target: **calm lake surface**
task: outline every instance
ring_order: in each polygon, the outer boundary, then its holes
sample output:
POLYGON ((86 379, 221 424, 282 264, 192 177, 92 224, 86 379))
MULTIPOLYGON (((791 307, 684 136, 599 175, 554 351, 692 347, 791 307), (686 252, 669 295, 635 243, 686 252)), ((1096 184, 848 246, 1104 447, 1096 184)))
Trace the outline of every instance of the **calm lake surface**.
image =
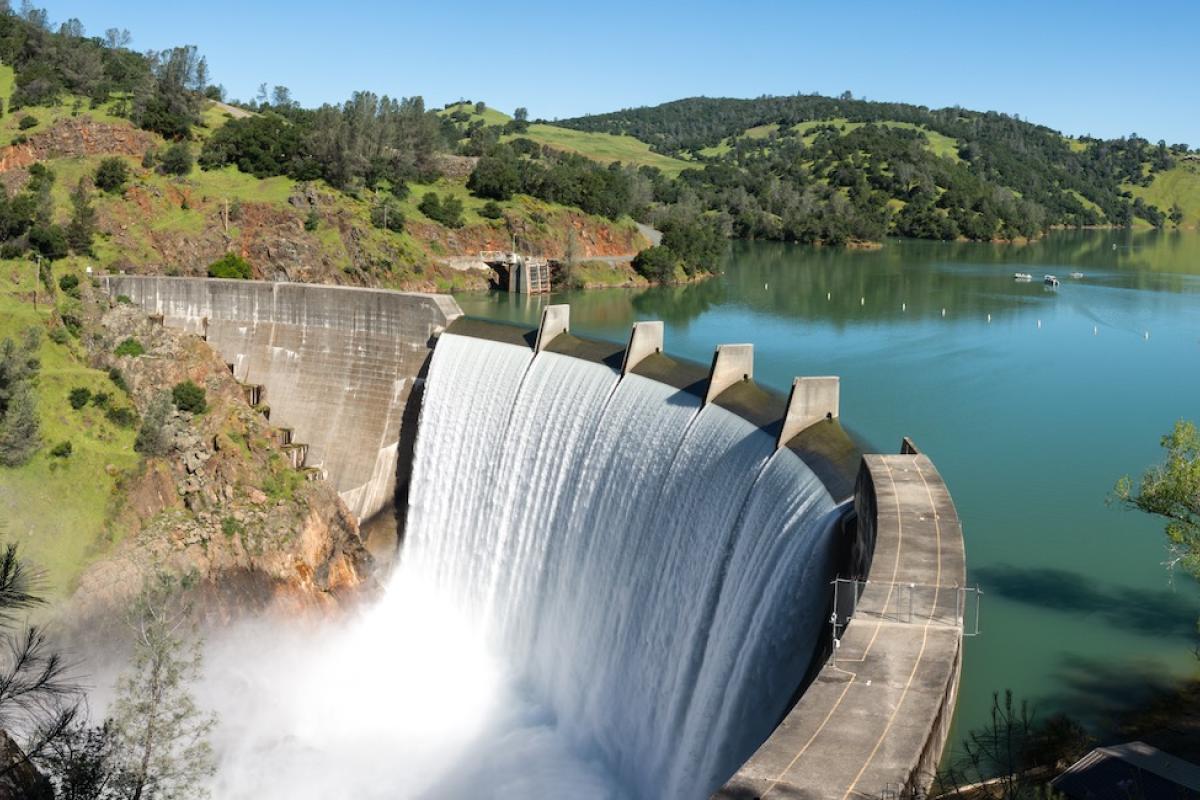
POLYGON ((890 241, 878 251, 840 251, 771 243, 734 243, 722 276, 695 286, 639 290, 595 290, 534 298, 494 294, 462 294, 457 299, 467 314, 536 325, 543 303, 570 302, 572 330, 581 335, 624 342, 635 319, 663 319, 668 353, 707 363, 717 343, 754 342, 756 380, 785 393, 794 375, 841 375, 841 421, 874 449, 894 453, 907 434, 931 457, 950 487, 964 525, 970 581, 982 587, 981 636, 968 640, 957 721, 959 732, 986 722, 993 691, 1009 688, 1045 713, 1063 709, 1106 731, 1112 714, 1152 684, 1197 673, 1195 620, 1200 612, 1200 591, 1185 575, 1168 576, 1161 523, 1105 503, 1115 481, 1160 460, 1159 439, 1180 417, 1200 421, 1200 233, 1070 232, 1027 246, 890 241), (1041 285, 1044 272, 1063 280, 1056 292, 1041 285), (1035 275, 1032 283, 1014 283, 1015 270, 1035 275))

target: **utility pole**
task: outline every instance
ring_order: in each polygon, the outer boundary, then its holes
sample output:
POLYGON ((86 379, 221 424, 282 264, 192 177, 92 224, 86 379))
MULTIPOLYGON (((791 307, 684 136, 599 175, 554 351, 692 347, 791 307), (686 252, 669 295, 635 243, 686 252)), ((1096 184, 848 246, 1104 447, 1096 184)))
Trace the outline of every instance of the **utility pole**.
POLYGON ((35 269, 34 275, 33 290, 34 309, 36 314, 38 307, 38 286, 40 282, 40 254, 35 254, 35 259, 33 262, 35 269))

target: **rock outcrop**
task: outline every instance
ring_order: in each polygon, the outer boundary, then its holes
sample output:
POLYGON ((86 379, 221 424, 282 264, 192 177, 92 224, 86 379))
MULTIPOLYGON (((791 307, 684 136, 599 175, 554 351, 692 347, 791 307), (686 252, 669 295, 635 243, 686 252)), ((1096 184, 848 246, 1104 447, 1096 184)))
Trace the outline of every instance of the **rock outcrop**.
POLYGON ((209 408, 198 415, 171 408, 160 429, 160 454, 146 457, 136 473, 123 476, 111 530, 120 543, 85 571, 71 600, 69 617, 75 621, 106 619, 112 610, 124 607, 147 579, 163 571, 186 579, 203 602, 196 605, 209 621, 222 622, 242 613, 276 609, 292 613, 329 610, 372 587, 372 560, 363 545, 357 524, 330 484, 296 468, 281 432, 270 427, 261 408, 250 407, 245 389, 201 338, 163 327, 132 306, 119 304, 101 314, 89 328, 88 344, 97 366, 118 370, 143 420, 158 396, 187 379, 204 388, 209 408), (144 355, 113 357, 115 345, 132 337, 146 349, 144 355))

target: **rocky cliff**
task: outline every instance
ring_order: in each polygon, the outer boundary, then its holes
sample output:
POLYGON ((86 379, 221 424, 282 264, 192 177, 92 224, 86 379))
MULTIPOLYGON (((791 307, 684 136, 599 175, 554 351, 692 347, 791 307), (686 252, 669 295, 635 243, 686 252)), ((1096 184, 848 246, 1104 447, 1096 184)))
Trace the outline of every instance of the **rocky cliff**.
POLYGON ((252 407, 225 364, 200 338, 161 326, 130 305, 97 309, 85 339, 96 366, 118 371, 145 425, 157 397, 187 379, 204 388, 208 408, 197 415, 172 407, 162 423, 157 454, 146 456, 137 471, 122 478, 111 524, 116 547, 84 572, 70 604, 69 616, 75 620, 104 619, 127 602, 147 578, 164 571, 186 578, 209 621, 223 621, 242 613, 274 609, 291 613, 328 610, 372 587, 372 561, 364 547, 355 521, 330 484, 295 468, 280 432, 270 427, 261 410, 252 407), (145 352, 139 355, 114 356, 118 344, 133 339, 145 352))

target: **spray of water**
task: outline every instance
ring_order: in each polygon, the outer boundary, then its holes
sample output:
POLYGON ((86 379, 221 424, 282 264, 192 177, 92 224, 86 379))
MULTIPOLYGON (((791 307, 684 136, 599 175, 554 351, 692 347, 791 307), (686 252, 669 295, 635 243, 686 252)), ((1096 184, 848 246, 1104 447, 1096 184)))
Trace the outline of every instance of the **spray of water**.
POLYGON ((661 384, 555 354, 445 334, 434 353, 422 408, 404 552, 381 602, 336 627, 299 631, 244 625, 211 642, 201 700, 221 714, 220 771, 213 795, 225 798, 486 798, 491 797, 704 798, 770 733, 813 652, 832 566, 831 530, 839 511, 813 473, 790 451, 775 452, 771 438, 734 414, 661 384))

